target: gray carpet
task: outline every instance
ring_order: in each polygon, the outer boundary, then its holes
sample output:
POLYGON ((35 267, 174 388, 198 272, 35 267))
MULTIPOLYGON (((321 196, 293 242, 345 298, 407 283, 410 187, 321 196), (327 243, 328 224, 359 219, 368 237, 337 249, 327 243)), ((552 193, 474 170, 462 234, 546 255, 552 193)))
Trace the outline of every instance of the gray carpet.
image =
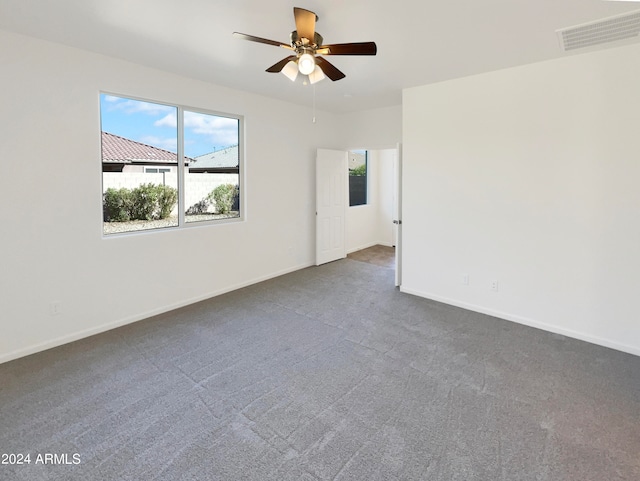
POLYGON ((52 350, 0 365, 0 453, 30 453, 30 465, 0 465, 0 480, 489 480, 607 481, 640 479, 640 358, 400 293, 393 286, 393 270, 347 259, 320 267, 310 268, 52 350), (57 464, 43 464, 45 453, 58 455, 57 464))

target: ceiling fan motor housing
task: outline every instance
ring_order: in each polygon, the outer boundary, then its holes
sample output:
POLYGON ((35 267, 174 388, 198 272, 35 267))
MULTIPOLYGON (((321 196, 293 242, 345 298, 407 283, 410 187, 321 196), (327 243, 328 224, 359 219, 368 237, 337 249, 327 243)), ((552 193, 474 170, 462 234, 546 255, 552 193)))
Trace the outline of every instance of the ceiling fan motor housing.
POLYGON ((297 52, 299 48, 304 48, 311 49, 315 50, 318 46, 323 45, 323 39, 322 35, 317 32, 314 33, 314 38, 312 43, 310 39, 301 38, 298 36, 298 32, 295 30, 291 32, 290 39, 291 45, 297 52))

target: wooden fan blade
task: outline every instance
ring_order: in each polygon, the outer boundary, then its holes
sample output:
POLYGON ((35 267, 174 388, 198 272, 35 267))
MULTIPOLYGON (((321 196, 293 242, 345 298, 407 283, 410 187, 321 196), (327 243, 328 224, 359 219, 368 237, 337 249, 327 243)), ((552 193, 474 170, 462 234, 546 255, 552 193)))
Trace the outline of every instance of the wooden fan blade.
POLYGON ((281 47, 293 50, 293 48, 288 44, 272 40, 262 38, 250 35, 237 32, 232 32, 235 37, 250 41, 281 47))
POLYGON ((328 45, 319 46, 316 52, 323 55, 376 55, 377 49, 375 42, 361 42, 357 43, 348 43, 328 45))
POLYGON ((307 38, 313 44, 315 33, 315 25, 318 18, 315 13, 305 9, 297 7, 294 7, 294 15, 296 26, 296 30, 299 38, 307 38))
POLYGON ((294 60, 298 57, 294 55, 283 59, 267 69, 266 68, 266 72, 275 73, 281 72, 285 65, 290 61, 294 60))
POLYGON ((336 81, 341 79, 345 77, 346 75, 338 69, 332 64, 324 58, 317 56, 315 59, 317 65, 321 68, 325 75, 331 79, 332 81, 336 81))

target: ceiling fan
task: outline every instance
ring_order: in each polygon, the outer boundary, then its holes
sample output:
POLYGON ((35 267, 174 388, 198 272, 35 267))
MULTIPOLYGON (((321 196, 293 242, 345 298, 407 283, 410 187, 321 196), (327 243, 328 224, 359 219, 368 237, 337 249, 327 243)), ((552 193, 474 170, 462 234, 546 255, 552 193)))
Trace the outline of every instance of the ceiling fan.
POLYGON ((375 42, 368 42, 333 44, 323 45, 323 36, 314 30, 319 17, 315 13, 302 8, 294 7, 294 16, 296 28, 291 34, 289 44, 262 38, 237 32, 232 33, 236 37, 251 41, 280 47, 291 50, 296 54, 287 57, 265 70, 272 73, 281 72, 294 82, 299 73, 308 76, 309 83, 313 84, 327 77, 334 81, 344 78, 345 74, 320 55, 376 55, 377 49, 375 42))

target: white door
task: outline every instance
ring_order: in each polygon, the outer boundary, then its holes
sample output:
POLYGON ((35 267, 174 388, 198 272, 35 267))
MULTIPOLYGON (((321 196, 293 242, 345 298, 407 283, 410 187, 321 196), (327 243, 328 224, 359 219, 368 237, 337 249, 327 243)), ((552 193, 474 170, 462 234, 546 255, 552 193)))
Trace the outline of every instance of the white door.
POLYGON ((395 286, 400 286, 402 278, 401 274, 402 258, 402 171, 402 146, 398 143, 394 161, 394 176, 395 180, 394 191, 393 222, 395 226, 395 286))
POLYGON ((345 221, 347 198, 348 153, 344 151, 318 149, 316 161, 316 266, 346 257, 345 232, 345 221))

